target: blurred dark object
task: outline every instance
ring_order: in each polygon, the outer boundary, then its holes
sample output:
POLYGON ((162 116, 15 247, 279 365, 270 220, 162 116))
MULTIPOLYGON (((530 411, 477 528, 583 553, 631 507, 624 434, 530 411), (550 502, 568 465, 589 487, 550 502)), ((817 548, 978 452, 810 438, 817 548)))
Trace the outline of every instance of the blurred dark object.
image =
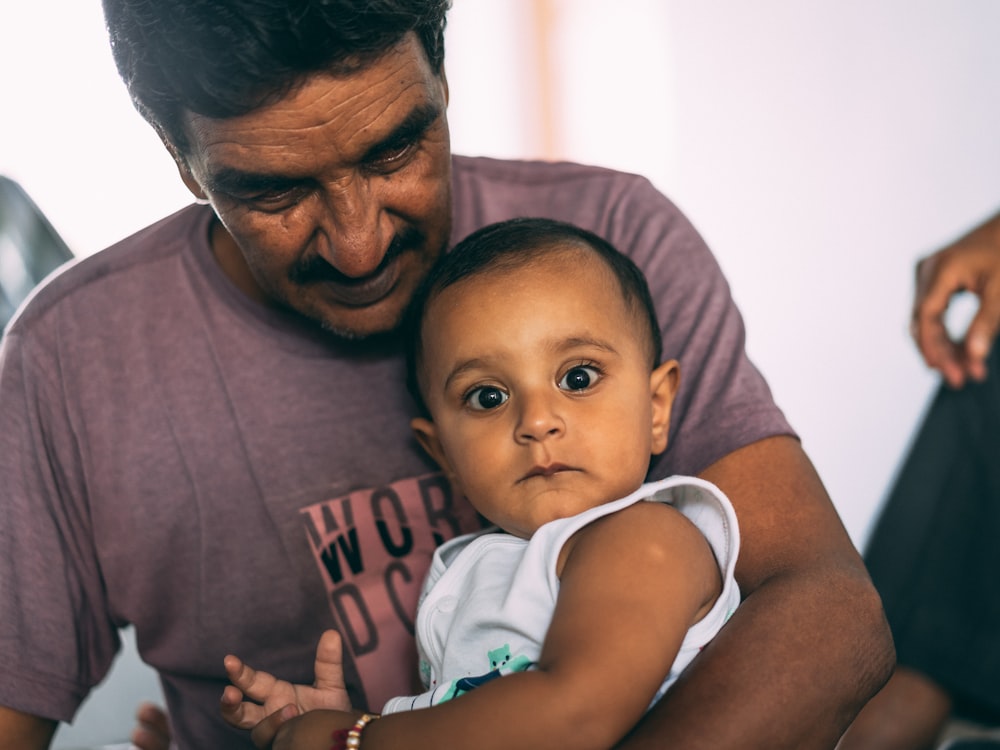
POLYGON ((53 228, 46 218, 19 184, 8 178, 0 176, 0 328, 6 325, 21 303, 41 280, 56 268, 74 257, 70 249, 53 228))
POLYGON ((897 662, 930 678, 952 697, 956 716, 993 726, 1000 726, 1000 589, 996 584, 1000 561, 1000 342, 988 357, 989 378, 983 383, 969 383, 957 390, 942 385, 931 403, 875 527, 864 556, 875 585, 881 595, 896 646, 897 662))

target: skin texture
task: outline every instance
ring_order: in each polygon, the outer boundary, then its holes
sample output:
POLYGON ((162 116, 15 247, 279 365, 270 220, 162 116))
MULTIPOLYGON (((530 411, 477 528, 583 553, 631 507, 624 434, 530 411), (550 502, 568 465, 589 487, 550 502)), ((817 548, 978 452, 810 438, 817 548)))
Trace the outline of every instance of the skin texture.
MULTIPOLYGON (((369 750, 384 748, 440 748, 444 737, 454 747, 495 748, 608 748, 637 721, 676 654, 687 628, 705 611, 722 583, 705 538, 673 509, 654 503, 640 503, 580 530, 561 574, 559 598, 536 671, 506 675, 452 701, 431 708, 385 716, 365 729, 363 746, 369 750), (515 716, 518 720, 497 722, 498 716, 515 716), (629 586, 621 586, 622 575, 628 576, 629 586)), ((275 750, 326 749, 332 729, 351 725, 356 714, 316 711, 284 726, 273 746, 275 750)))
POLYGON ((714 748, 833 748, 857 711, 887 680, 895 660, 892 642, 878 596, 815 471, 797 440, 782 435, 753 443, 716 462, 698 475, 718 485, 732 500, 741 526, 741 550, 735 573, 745 599, 723 631, 702 651, 660 704, 645 719, 623 747, 647 749, 675 746, 700 750, 714 748))
MULTIPOLYGON (((448 91, 443 72, 432 70, 416 37, 412 34, 368 67, 348 76, 315 76, 280 101, 242 117, 219 120, 188 114, 189 151, 182 154, 167 142, 183 180, 196 197, 209 200, 221 222, 213 226, 212 249, 221 267, 245 294, 265 305, 290 309, 343 336, 354 339, 394 329, 421 278, 443 250, 450 233, 450 145, 446 113, 448 91)), ((57 723, 0 707, 0 750, 27 750, 47 748, 57 723)), ((147 709, 137 729, 138 746, 146 750, 165 748, 168 724, 161 711, 147 709)))
POLYGON ((315 679, 312 686, 296 685, 276 678, 268 673, 255 670, 234 655, 227 655, 224 660, 225 669, 233 684, 225 688, 220 704, 222 713, 228 722, 240 728, 253 728, 273 713, 286 709, 284 718, 290 718, 310 710, 324 709, 347 711, 352 709, 343 678, 341 637, 335 630, 324 631, 317 648, 314 670, 315 679), (244 694, 255 696, 259 703, 243 702, 244 694))
POLYGON ((136 712, 136 717, 137 724, 130 734, 130 741, 142 750, 162 748, 168 750, 171 734, 167 715, 156 705, 148 702, 140 704, 136 712))
POLYGON ((361 337, 394 329, 419 280, 444 248, 450 233, 450 150, 446 117, 447 85, 429 66, 417 39, 412 35, 369 67, 349 76, 315 75, 283 100, 242 117, 220 120, 189 114, 186 121, 191 153, 174 155, 184 180, 195 195, 209 200, 221 222, 213 234, 213 249, 221 266, 245 293, 264 304, 290 308, 345 337, 361 337))
POLYGON ((951 714, 952 700, 943 689, 924 675, 904 667, 897 667, 890 681, 862 710, 838 745, 838 750, 929 750, 935 746, 951 714))
POLYGON ((678 363, 669 361, 650 374, 643 328, 621 298, 614 276, 595 255, 585 250, 567 249, 509 274, 509 282, 497 283, 497 274, 476 275, 444 290, 429 306, 422 325, 424 398, 435 421, 419 418, 412 423, 419 441, 484 516, 517 537, 529 538, 539 526, 556 518, 567 517, 630 493, 640 485, 648 468, 649 456, 665 450, 670 405, 678 383, 678 363), (503 402, 485 409, 481 402, 503 402), (622 337, 621 331, 631 329, 635 335, 622 337))
POLYGON ((29 715, 0 706, 0 747, 4 750, 40 750, 48 747, 57 728, 57 722, 29 715))
MULTIPOLYGON (((550 250, 523 267, 473 275, 442 291, 428 306, 423 324, 425 401, 434 420, 413 420, 422 442, 460 486, 476 509, 513 534, 527 538, 546 522, 573 515, 633 492, 644 480, 650 455, 666 449, 670 409, 679 378, 677 362, 669 361, 651 372, 647 324, 626 301, 613 274, 593 251, 569 245, 550 250)), ((386 716, 364 731, 364 748, 438 748, 444 736, 455 747, 606 748, 619 741, 643 714, 675 658, 688 628, 707 614, 722 590, 721 576, 706 538, 675 509, 655 503, 640 503, 581 528, 561 549, 556 569, 561 581, 558 599, 536 670, 509 675, 434 708, 386 716), (496 722, 496 716, 517 716, 518 721, 496 722)), ((296 698, 296 710, 309 710, 314 696, 228 658, 226 666, 237 688, 265 705, 222 706, 227 718, 265 715, 280 703, 266 687, 296 698)), ((327 748, 331 731, 352 725, 357 713, 315 711, 283 726, 274 741, 274 750, 327 748)), ((271 738, 258 727, 253 740, 266 747, 271 738)), ((334 673, 332 657, 316 667, 334 673)))
POLYGON ((916 343, 928 366, 940 371, 949 386, 959 389, 969 379, 982 382, 986 376, 985 360, 1000 329, 1000 214, 990 219, 955 242, 920 261, 916 270, 916 291, 912 315, 911 331, 916 343), (953 341, 944 324, 945 315, 953 295, 964 291, 971 292, 978 298, 979 308, 961 341, 953 341))
MULTIPOLYGON (((444 77, 434 77, 421 53, 405 45, 356 78, 311 79, 290 97, 242 119, 217 121, 191 117, 190 129, 196 143, 189 154, 175 154, 183 178, 195 194, 209 199, 224 222, 213 231, 213 248, 221 266, 247 295, 264 303, 290 307, 334 330, 361 335, 391 327, 423 268, 437 255, 447 236, 448 140, 444 111, 447 93, 444 77), (281 175, 288 163, 295 168, 289 174, 312 188, 287 208, 279 203, 273 213, 251 205, 261 194, 234 196, 213 182, 223 166, 255 173, 266 167, 281 175), (403 282, 369 304, 345 304, 341 298, 350 278, 385 280, 371 271, 379 267, 391 239, 413 225, 428 237, 399 268, 403 282), (429 100, 442 106, 440 118, 422 135, 413 160, 388 176, 362 169, 373 150, 429 100), (319 258, 345 276, 323 285, 288 281, 289 269, 312 266, 319 258)), ((894 656, 881 605, 821 483, 797 440, 776 436, 734 451, 699 474, 720 486, 732 500, 740 519, 744 544, 736 572, 746 600, 724 630, 627 742, 627 747, 741 748, 831 748, 860 707, 888 678, 894 656)), ((8 711, 0 712, 0 748, 44 748, 55 724, 8 711), (31 728, 37 740, 8 741, 31 728)), ((276 712, 268 719, 272 732, 288 717, 276 712)))

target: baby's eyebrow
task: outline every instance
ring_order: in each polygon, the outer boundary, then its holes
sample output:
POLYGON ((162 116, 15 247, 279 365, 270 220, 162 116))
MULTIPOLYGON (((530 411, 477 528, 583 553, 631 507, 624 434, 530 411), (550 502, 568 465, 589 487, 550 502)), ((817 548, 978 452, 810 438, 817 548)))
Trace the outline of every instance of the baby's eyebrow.
MULTIPOLYGON (((583 348, 597 349, 612 354, 618 354, 618 349, 613 344, 605 340, 589 336, 573 336, 558 339, 549 343, 547 347, 556 353, 564 353, 583 348)), ((487 367, 491 364, 489 360, 479 357, 475 357, 457 363, 445 378, 443 390, 447 391, 454 380, 467 372, 487 367)))
POLYGON ((474 358, 459 362, 449 373, 445 380, 443 390, 447 391, 453 380, 468 371, 483 367, 487 364, 486 360, 479 358, 474 358))
POLYGON ((566 351, 583 347, 590 347, 597 348, 612 353, 617 353, 618 349, 611 343, 601 339, 587 336, 571 337, 559 340, 553 348, 554 351, 566 351))

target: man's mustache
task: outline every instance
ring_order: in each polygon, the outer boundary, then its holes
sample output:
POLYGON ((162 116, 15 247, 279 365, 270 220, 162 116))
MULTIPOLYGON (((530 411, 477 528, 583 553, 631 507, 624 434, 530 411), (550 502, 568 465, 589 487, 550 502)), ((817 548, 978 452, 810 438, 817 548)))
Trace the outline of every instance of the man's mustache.
POLYGON ((401 255, 408 250, 419 249, 425 242, 425 236, 414 228, 410 228, 394 235, 379 266, 368 276, 360 279, 345 275, 319 255, 311 255, 296 262, 287 272, 288 280, 297 285, 305 285, 330 282, 342 285, 349 285, 363 282, 367 279, 377 275, 390 265, 401 255))

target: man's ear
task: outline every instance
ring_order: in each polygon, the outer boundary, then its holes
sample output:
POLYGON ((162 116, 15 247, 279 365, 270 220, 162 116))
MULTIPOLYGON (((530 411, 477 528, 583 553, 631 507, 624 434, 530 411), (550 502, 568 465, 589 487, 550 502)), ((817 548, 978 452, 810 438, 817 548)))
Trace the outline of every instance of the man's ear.
POLYGON ((202 203, 208 203, 208 199, 202 188, 191 172, 186 160, 180 153, 172 142, 162 133, 158 133, 161 141, 173 160, 178 171, 181 179, 187 188, 198 201, 202 203))
POLYGON ((411 428, 417 440, 430 457, 436 462, 450 479, 455 482, 454 473, 436 433, 435 424, 431 420, 421 417, 411 419, 411 428))
POLYGON ((680 382, 680 371, 678 362, 674 360, 669 360, 655 369, 650 376, 650 390, 652 406, 652 434, 651 455, 659 455, 666 449, 668 442, 670 417, 673 401, 676 395, 680 382))

